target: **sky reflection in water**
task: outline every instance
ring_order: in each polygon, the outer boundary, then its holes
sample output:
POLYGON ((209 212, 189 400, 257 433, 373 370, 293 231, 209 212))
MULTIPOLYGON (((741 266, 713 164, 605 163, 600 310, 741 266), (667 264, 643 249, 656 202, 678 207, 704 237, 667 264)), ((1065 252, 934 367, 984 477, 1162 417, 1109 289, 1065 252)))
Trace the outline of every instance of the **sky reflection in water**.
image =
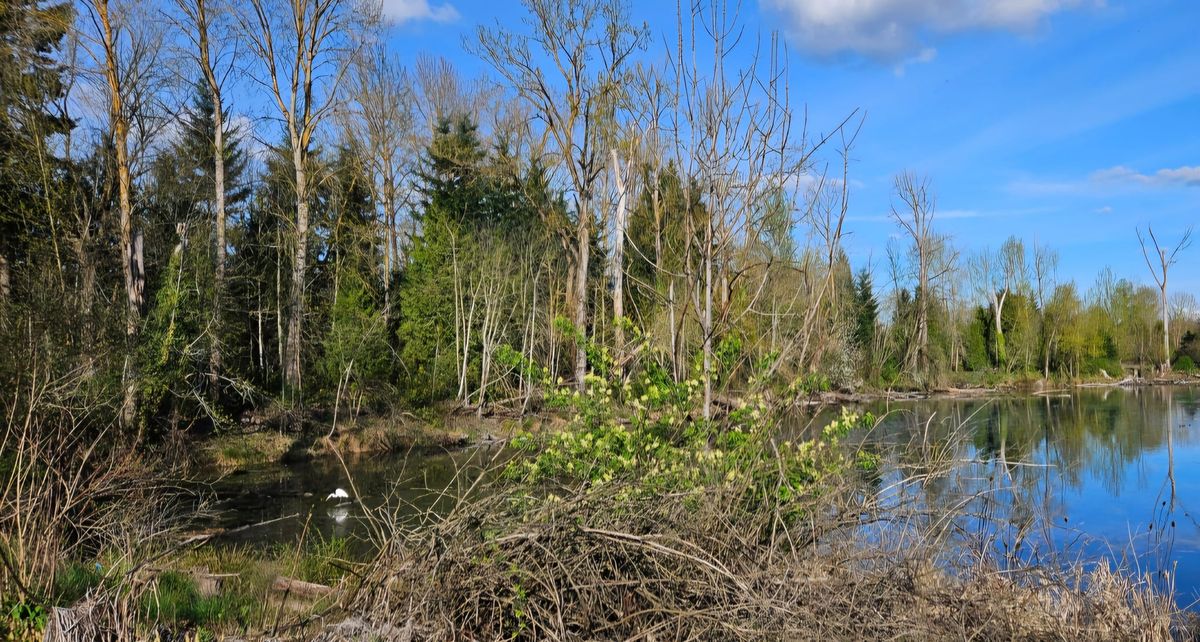
MULTIPOLYGON (((867 438, 867 446, 886 454, 877 482, 885 488, 910 475, 919 459, 916 444, 951 446, 956 464, 953 474, 902 490, 930 504, 986 491, 970 508, 993 517, 1009 540, 1022 526, 1028 530, 1024 551, 1096 559, 1105 555, 1117 561, 1133 551, 1139 568, 1146 572, 1174 571, 1178 601, 1186 606, 1200 596, 1200 524, 1191 510, 1200 497, 1200 389, 1184 387, 1153 387, 1125 389, 1078 389, 1047 395, 869 404, 863 408, 887 417, 867 438)), ((236 526, 293 514, 300 516, 239 533, 230 540, 255 545, 281 541, 294 542, 304 531, 319 536, 365 536, 360 507, 323 499, 337 487, 349 488, 347 475, 335 459, 278 466, 268 466, 227 477, 215 485, 222 512, 218 525, 236 526)), ((477 448, 448 453, 394 454, 360 457, 347 462, 361 499, 373 507, 389 495, 395 503, 412 503, 400 513, 414 514, 435 502, 426 488, 458 488, 497 452, 493 449, 477 448), (455 482, 457 469, 469 471, 455 482)), ((796 419, 784 430, 790 432, 824 421, 821 414, 815 419, 796 419)), ((976 528, 984 522, 965 520, 967 528, 976 528)))

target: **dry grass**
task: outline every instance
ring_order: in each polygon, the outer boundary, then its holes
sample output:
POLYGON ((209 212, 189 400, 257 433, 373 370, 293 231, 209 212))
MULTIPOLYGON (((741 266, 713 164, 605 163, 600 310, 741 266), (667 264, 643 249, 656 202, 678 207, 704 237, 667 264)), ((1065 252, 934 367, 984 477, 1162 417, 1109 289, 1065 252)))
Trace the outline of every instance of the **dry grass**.
MULTIPOLYGON (((78 630, 73 638, 48 636, 44 639, 133 639, 138 614, 136 605, 152 579, 149 564, 170 548, 193 516, 203 515, 203 501, 176 472, 150 462, 142 453, 138 435, 117 425, 115 400, 91 395, 87 374, 82 369, 51 377, 44 369, 31 367, 25 378, 0 401, 4 423, 0 438, 0 606, 42 609, 52 626, 70 625, 78 630), (72 610, 49 609, 62 601, 70 568, 89 568, 86 585, 73 586, 84 594, 72 610)), ((36 634, 38 626, 12 617, 0 621, 0 635, 27 634, 36 634)))
POLYGON ((280 462, 295 444, 295 438, 275 431, 264 431, 252 433, 223 435, 213 439, 205 445, 203 461, 220 469, 236 469, 258 464, 273 463, 280 462))
MULTIPOLYGON (((371 624, 367 629, 379 639, 430 640, 1084 640, 1162 640, 1190 638, 1197 631, 1190 617, 1176 609, 1170 590, 1101 563, 1086 572, 1082 565, 1036 566, 983 554, 977 538, 956 527, 961 516, 909 504, 879 503, 888 492, 863 492, 862 480, 841 478, 813 487, 800 504, 783 505, 768 498, 748 503, 746 490, 733 483, 696 493, 645 497, 635 479, 575 489, 541 490, 535 498, 519 485, 497 480, 492 487, 467 494, 448 515, 430 515, 426 524, 414 530, 394 530, 377 561, 343 602, 349 613, 371 624)), ((943 475, 947 468, 933 460, 921 475, 943 475)))
POLYGON ((414 421, 393 417, 364 417, 338 433, 332 442, 323 439, 314 444, 314 451, 334 450, 344 454, 375 452, 402 451, 417 448, 455 447, 464 445, 470 440, 466 433, 421 421, 414 421))

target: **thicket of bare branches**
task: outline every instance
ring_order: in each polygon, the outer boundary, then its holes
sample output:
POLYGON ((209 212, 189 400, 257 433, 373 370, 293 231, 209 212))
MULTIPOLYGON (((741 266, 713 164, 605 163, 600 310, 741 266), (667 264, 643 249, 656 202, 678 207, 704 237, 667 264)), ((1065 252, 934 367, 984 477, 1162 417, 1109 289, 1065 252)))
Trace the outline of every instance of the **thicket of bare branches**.
POLYGON ((105 612, 103 625, 109 629, 131 631, 136 613, 132 608, 145 586, 145 562, 172 544, 176 535, 192 524, 199 507, 197 497, 185 489, 180 472, 139 452, 131 435, 123 435, 116 420, 121 401, 90 389, 83 367, 57 373, 45 363, 46 355, 32 352, 27 373, 0 401, 4 424, 0 447, 4 455, 0 486, 0 593, 17 602, 37 603, 53 594, 56 579, 72 564, 95 559, 97 572, 106 580, 87 598, 105 612))
MULTIPOLYGON (((930 639, 1043 639, 1168 640, 1191 631, 1189 617, 1177 611, 1167 590, 1127 569, 1050 562, 1028 563, 1023 555, 992 556, 1014 537, 1002 518, 988 511, 986 496, 945 491, 938 507, 906 494, 904 489, 921 482, 955 486, 948 473, 956 468, 954 440, 929 440, 928 426, 904 446, 907 478, 890 480, 864 494, 861 479, 814 486, 799 506, 784 507, 768 498, 747 504, 745 489, 737 481, 695 493, 646 495, 635 479, 594 486, 546 489, 556 500, 503 481, 489 482, 457 498, 448 513, 428 513, 417 529, 395 520, 378 559, 345 597, 345 608, 368 623, 367 630, 388 639, 661 639, 725 640, 930 639), (972 520, 974 531, 960 529, 964 519, 972 520)), ((768 465, 753 475, 780 474, 768 465)))

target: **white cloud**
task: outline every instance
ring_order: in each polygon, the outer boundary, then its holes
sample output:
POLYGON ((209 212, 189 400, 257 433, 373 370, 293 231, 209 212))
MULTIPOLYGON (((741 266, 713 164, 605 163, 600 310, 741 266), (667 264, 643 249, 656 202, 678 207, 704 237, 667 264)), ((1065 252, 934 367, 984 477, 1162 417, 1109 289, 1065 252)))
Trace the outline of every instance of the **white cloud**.
POLYGON ((1108 169, 1097 171, 1090 176, 1094 182, 1156 186, 1175 186, 1200 187, 1200 166, 1183 166, 1176 168, 1162 168, 1151 174, 1145 174, 1125 166, 1118 166, 1108 169))
POLYGON ((451 22, 456 20, 461 16, 456 8, 448 2, 437 5, 431 5, 429 0, 379 0, 381 14, 385 19, 394 24, 401 24, 412 21, 425 20, 431 20, 435 22, 451 22))
MULTIPOLYGON (((1142 173, 1123 164, 1106 169, 1095 171, 1088 175, 1073 179, 1050 179, 1022 178, 1009 183, 1008 188, 1013 193, 1029 196, 1055 195, 1059 194, 1070 195, 1118 194, 1141 190, 1200 187, 1200 166, 1184 166, 1160 169, 1152 173, 1142 173)), ((1110 212, 1112 208, 1105 206, 1096 211, 1101 214, 1110 212)))
POLYGON ((932 62, 937 56, 937 50, 931 47, 924 47, 920 52, 897 63, 893 68, 893 72, 898 76, 904 76, 907 65, 920 64, 932 62))
POLYGON ((785 30, 796 44, 814 54, 826 56, 848 53, 859 54, 876 60, 896 63, 927 62, 934 58, 936 50, 927 43, 931 36, 978 30, 998 30, 1026 32, 1036 28, 1048 15, 1095 0, 760 0, 761 6, 782 16, 786 22, 785 30))

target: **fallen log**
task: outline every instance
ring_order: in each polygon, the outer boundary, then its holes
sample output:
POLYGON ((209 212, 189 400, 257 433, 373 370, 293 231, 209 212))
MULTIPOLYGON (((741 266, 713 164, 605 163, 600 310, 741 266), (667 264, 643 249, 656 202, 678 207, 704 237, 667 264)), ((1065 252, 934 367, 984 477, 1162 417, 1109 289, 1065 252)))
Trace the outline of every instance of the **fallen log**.
POLYGON ((271 587, 274 591, 291 594, 303 597, 314 598, 323 597, 332 591, 332 587, 326 585, 309 582, 283 576, 277 576, 274 580, 271 587))

